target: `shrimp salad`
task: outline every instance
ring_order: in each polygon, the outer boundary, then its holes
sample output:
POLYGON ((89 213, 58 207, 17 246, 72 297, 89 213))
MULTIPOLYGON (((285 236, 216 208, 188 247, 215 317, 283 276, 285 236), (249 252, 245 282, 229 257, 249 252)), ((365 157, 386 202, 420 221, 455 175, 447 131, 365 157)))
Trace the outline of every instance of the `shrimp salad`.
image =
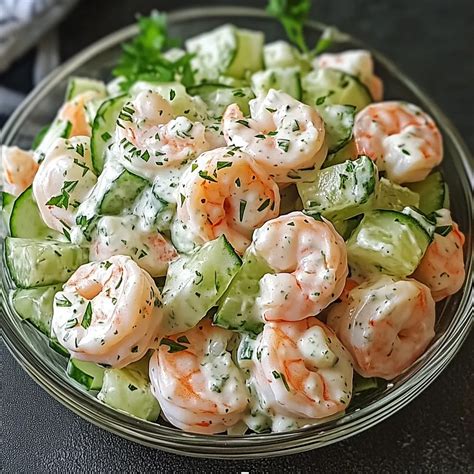
POLYGON ((149 421, 165 422, 187 432, 211 434, 294 430, 345 414, 353 399, 365 390, 378 389, 404 373, 423 354, 435 336, 436 303, 458 292, 464 283, 463 234, 450 212, 447 186, 437 168, 443 158, 443 138, 434 120, 415 104, 396 99, 384 100, 384 88, 369 51, 309 52, 282 40, 265 44, 263 33, 226 25, 187 40, 184 48, 168 49, 164 16, 155 13, 140 20, 140 34, 127 46, 110 82, 81 77, 71 77, 65 100, 51 124, 35 140, 31 150, 3 146, 1 152, 5 262, 14 285, 10 301, 18 314, 47 336, 51 347, 64 356, 71 381, 110 407, 149 421))

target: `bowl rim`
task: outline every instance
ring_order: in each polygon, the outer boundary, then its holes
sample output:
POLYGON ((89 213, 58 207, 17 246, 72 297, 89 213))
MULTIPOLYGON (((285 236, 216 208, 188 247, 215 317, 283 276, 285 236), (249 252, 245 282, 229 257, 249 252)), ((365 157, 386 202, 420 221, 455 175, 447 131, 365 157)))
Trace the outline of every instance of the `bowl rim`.
MULTIPOLYGON (((316 425, 285 433, 254 434, 242 436, 189 434, 180 430, 137 419, 110 408, 52 374, 47 364, 27 345, 6 316, 9 310, 7 290, 1 284, 2 304, 1 318, 2 326, 2 336, 10 352, 27 373, 52 396, 81 417, 98 426, 132 441, 151 447, 182 455, 228 459, 248 459, 292 454, 335 443, 367 429, 383 420, 402 408, 434 381, 456 354, 472 328, 473 319, 469 312, 469 302, 473 294, 472 253, 472 242, 468 242, 466 248, 466 280, 463 287, 464 291, 457 310, 447 329, 414 365, 415 372, 378 400, 343 417, 316 425), (432 352, 438 353, 436 359, 422 364, 432 352)), ((72 57, 52 72, 32 90, 8 120, 2 131, 2 143, 10 143, 28 114, 55 86, 61 80, 68 76, 83 63, 130 38, 138 32, 137 25, 130 25, 100 39, 72 57)), ((470 218, 469 236, 471 232, 473 212, 472 198, 473 168, 470 152, 452 123, 429 97, 386 57, 349 35, 344 36, 354 44, 370 50, 376 59, 411 91, 436 120, 445 134, 449 136, 461 159, 455 163, 458 176, 462 181, 470 218)), ((255 8, 222 6, 175 10, 167 14, 169 23, 198 19, 223 17, 246 17, 269 18, 265 11, 255 8)), ((328 26, 315 21, 307 21, 307 27, 321 31, 328 26)))

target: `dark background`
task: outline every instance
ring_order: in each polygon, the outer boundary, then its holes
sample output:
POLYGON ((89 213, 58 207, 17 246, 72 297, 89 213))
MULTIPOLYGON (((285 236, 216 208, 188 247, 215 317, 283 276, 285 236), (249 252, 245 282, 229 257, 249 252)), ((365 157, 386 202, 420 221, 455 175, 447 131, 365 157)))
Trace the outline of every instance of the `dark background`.
MULTIPOLYGON (((474 338, 472 333, 454 361, 428 389, 400 412, 370 430, 343 442, 314 451, 292 456, 254 461, 225 461, 191 459, 142 447, 101 430, 79 418, 48 395, 28 377, 1 343, 3 440, 2 445, 3 472, 13 473, 74 472, 276 472, 427 472, 474 472, 473 416, 474 362, 473 352, 474 338)), ((470 149, 474 150, 474 96, 472 91, 474 78, 474 8, 472 0, 331 0, 314 1, 313 17, 325 23, 334 24, 384 53, 428 92, 451 119, 464 137, 470 149)), ((106 34, 132 23, 136 12, 147 13, 153 8, 164 10, 204 4, 265 6, 266 1, 154 1, 82 0, 60 27, 61 58, 66 59, 106 34)), ((30 75, 34 54, 30 53, 0 77, 0 84, 27 93, 32 86, 30 75)))

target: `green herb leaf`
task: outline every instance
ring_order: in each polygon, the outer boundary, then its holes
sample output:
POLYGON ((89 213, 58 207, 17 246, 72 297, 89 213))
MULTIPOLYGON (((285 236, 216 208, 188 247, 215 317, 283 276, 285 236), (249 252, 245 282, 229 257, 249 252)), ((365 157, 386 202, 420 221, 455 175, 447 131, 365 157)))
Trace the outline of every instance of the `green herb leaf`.
POLYGON ((91 302, 88 302, 81 324, 81 326, 85 329, 86 329, 90 326, 92 318, 92 307, 91 302))
POLYGON ((173 340, 168 338, 162 338, 160 342, 160 347, 161 345, 165 345, 169 346, 168 353, 174 353, 189 349, 188 348, 188 347, 173 340))
POLYGON ((453 227, 452 225, 447 225, 443 226, 439 226, 435 228, 435 233, 436 233, 444 237, 446 236, 452 231, 453 227))

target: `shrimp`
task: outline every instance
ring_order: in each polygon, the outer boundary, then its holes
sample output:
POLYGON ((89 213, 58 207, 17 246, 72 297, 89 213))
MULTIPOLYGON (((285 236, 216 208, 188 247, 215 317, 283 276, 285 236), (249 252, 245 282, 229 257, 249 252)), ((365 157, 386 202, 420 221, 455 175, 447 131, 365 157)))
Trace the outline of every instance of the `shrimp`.
POLYGON ((293 321, 300 320, 319 313, 332 302, 338 298, 343 290, 348 272, 346 247, 344 242, 330 222, 322 218, 318 220, 317 220, 298 211, 279 217, 268 222, 255 232, 250 250, 265 261, 276 273, 264 275, 260 281, 260 292, 257 302, 258 311, 268 321, 278 320, 293 321))
POLYGON ((436 226, 443 227, 450 233, 444 236, 435 232, 433 241, 429 246, 413 276, 416 279, 430 288, 433 299, 437 302, 457 292, 462 286, 465 276, 465 271, 463 259, 463 245, 465 240, 465 236, 459 229, 458 225, 453 221, 449 210, 445 209, 436 211, 436 226))
POLYGON ((78 136, 91 136, 91 127, 87 118, 86 109, 87 104, 93 100, 100 98, 101 94, 96 91, 88 91, 78 95, 64 104, 58 113, 58 118, 70 122, 72 126, 70 134, 71 137, 78 136))
POLYGON ((159 93, 151 91, 141 91, 133 101, 127 103, 123 108, 117 121, 116 138, 117 156, 125 168, 139 175, 152 180, 161 168, 171 166, 178 166, 197 156, 212 147, 207 140, 206 130, 203 124, 191 121, 182 115, 174 119, 171 106, 159 93))
POLYGON ((252 364, 249 369, 250 375, 248 382, 253 394, 258 397, 259 409, 274 419, 273 430, 279 417, 289 417, 298 419, 297 425, 309 424, 310 420, 324 418, 344 411, 349 404, 352 396, 352 385, 353 371, 349 354, 330 328, 316 318, 308 318, 302 321, 286 322, 272 322, 265 325, 263 331, 257 338, 252 356, 252 364))
POLYGON ((278 186, 268 175, 249 155, 235 148, 218 148, 202 154, 182 176, 178 190, 178 199, 177 216, 186 225, 198 245, 224 235, 239 253, 243 253, 250 243, 253 231, 270 219, 278 215, 280 203, 280 196, 278 186))
POLYGON ((0 146, 0 168, 2 171, 1 182, 4 191, 15 196, 20 194, 31 185, 38 169, 38 164, 35 160, 32 152, 22 150, 14 145, 14 147, 0 146))
POLYGON ((301 179, 303 170, 312 170, 320 168, 327 154, 327 147, 325 141, 325 129, 323 120, 313 108, 294 99, 286 93, 271 89, 266 96, 249 101, 251 118, 246 120, 237 104, 230 104, 223 115, 223 132, 228 144, 240 147, 249 154, 274 178, 277 183, 288 183, 295 182, 301 179))
POLYGON ((211 326, 210 321, 205 319, 195 327, 183 333, 162 339, 159 347, 150 359, 149 374, 153 392, 159 403, 167 420, 175 426, 189 432, 212 434, 221 432, 240 421, 248 403, 248 394, 243 376, 233 361, 226 347, 233 336, 233 332, 220 328, 211 326))
POLYGON ((372 57, 369 51, 363 50, 349 50, 338 53, 326 53, 316 57, 314 66, 317 68, 330 68, 337 69, 356 77, 367 87, 374 101, 381 101, 383 96, 383 83, 381 79, 374 74, 374 66, 372 57))
POLYGON ((69 230, 75 223, 75 216, 77 212, 77 208, 86 198, 92 188, 96 183, 97 179, 92 169, 89 137, 74 137, 70 139, 57 139, 50 148, 39 168, 33 182, 33 193, 41 215, 47 226, 58 231, 69 230))
POLYGON ((156 230, 148 230, 142 229, 137 217, 131 215, 127 216, 105 216, 98 221, 96 231, 90 247, 90 261, 102 261, 114 255, 128 255, 142 268, 148 272, 152 277, 165 276, 170 262, 179 256, 173 245, 156 230))
POLYGON ((440 132, 432 118, 415 105, 403 102, 389 101, 369 105, 357 114, 354 126, 354 137, 358 153, 368 156, 375 161, 380 171, 385 171, 389 179, 399 184, 420 181, 426 178, 430 171, 442 161, 443 155, 443 144, 440 132))
POLYGON ((128 256, 114 256, 101 262, 94 262, 83 265, 73 274, 62 290, 55 295, 53 309, 52 332, 73 357, 81 360, 94 362, 120 368, 141 359, 157 339, 157 330, 162 318, 161 295, 152 278, 128 256))
POLYGON ((347 297, 329 309, 327 320, 327 324, 332 327, 341 341, 352 356, 355 370, 364 377, 379 377, 390 380, 398 376, 414 362, 424 351, 434 336, 435 312, 435 304, 428 287, 415 280, 396 280, 387 276, 381 276, 376 280, 363 283, 349 291, 347 297))

